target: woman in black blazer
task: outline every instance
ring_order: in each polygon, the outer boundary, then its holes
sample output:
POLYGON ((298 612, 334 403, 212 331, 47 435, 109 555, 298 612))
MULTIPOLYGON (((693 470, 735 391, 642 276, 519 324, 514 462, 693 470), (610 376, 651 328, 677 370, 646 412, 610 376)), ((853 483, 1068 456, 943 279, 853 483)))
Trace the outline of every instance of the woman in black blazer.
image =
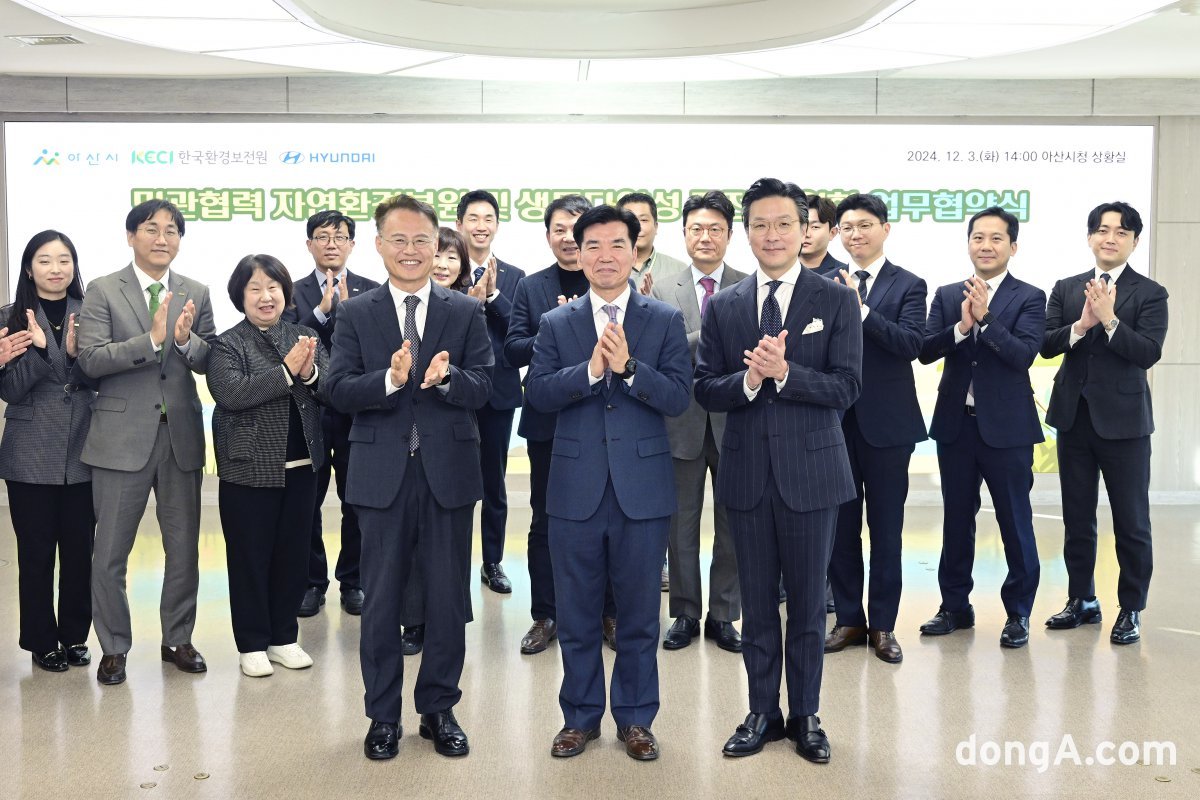
POLYGON ((282 311, 291 304, 293 286, 286 267, 270 255, 248 255, 235 268, 228 285, 230 299, 246 318, 217 338, 210 352, 207 380, 216 408, 213 417, 213 436, 219 479, 219 507, 227 554, 232 624, 243 673, 254 678, 272 674, 272 661, 292 670, 312 666, 312 658, 298 646, 297 612, 307 586, 308 543, 316 492, 316 472, 324 453, 319 409, 328 362, 326 352, 312 329, 281 320, 282 311))
POLYGON ((86 642, 91 625, 91 559, 95 528, 90 468, 79 459, 89 429, 94 391, 83 384, 86 380, 75 361, 78 352, 75 325, 84 294, 77 266, 77 253, 68 236, 49 229, 33 236, 23 252, 14 303, 1 311, 0 398, 6 402, 4 431, 0 446, 0 477, 6 481, 12 522, 16 534, 19 574, 20 646, 31 652, 34 664, 50 672, 66 672, 69 666, 86 666, 91 660, 86 642), (60 567, 57 618, 54 606, 54 572, 56 553, 60 567))

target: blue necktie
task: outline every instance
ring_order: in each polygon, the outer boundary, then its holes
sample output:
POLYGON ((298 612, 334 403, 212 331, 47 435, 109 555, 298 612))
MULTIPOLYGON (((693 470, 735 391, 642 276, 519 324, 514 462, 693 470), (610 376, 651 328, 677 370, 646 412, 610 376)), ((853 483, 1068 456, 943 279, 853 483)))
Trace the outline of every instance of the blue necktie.
POLYGON ((855 272, 855 277, 859 280, 857 288, 861 301, 865 304, 866 302, 868 290, 867 283, 871 276, 868 270, 859 270, 855 272))
POLYGON ((473 273, 473 283, 478 284, 485 270, 484 266, 476 267, 473 273))
MULTIPOLYGON (((416 385, 418 358, 420 346, 420 337, 417 329, 416 318, 416 309, 420 302, 419 298, 413 294, 404 299, 405 305, 404 336, 410 343, 411 364, 409 372, 409 384, 415 392, 416 385)), ((414 421, 410 432, 409 449, 410 454, 416 451, 420 445, 417 427, 414 414, 414 421)))
POLYGON ((782 281, 777 280, 768 282, 769 293, 762 306, 760 325, 760 335, 777 337, 782 332, 783 324, 781 310, 775 294, 782 281))

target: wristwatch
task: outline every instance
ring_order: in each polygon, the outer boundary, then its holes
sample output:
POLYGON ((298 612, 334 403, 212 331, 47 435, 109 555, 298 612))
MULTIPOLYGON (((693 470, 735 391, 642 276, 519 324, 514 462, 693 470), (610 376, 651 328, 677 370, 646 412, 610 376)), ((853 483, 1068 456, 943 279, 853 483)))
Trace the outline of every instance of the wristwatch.
POLYGON ((982 327, 994 323, 995 319, 993 314, 989 311, 981 317, 979 321, 982 327))
POLYGON ((1110 333, 1116 330, 1121 321, 1115 317, 1107 323, 1106 323, 1104 327, 1110 333))
POLYGON ((613 373, 616 378, 623 380, 627 379, 635 375, 637 367, 637 362, 634 358, 630 357, 625 364, 622 372, 618 373, 613 373))

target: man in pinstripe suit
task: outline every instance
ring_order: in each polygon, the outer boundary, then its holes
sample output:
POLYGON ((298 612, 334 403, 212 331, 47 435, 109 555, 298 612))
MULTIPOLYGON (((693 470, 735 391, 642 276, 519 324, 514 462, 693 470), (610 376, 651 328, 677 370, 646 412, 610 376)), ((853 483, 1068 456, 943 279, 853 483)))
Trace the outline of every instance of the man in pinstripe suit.
POLYGON ((823 660, 825 574, 839 504, 855 496, 839 415, 858 397, 861 379, 862 328, 853 291, 804 269, 797 258, 809 215, 805 195, 797 185, 766 177, 754 183, 743 197, 742 216, 752 250, 760 265, 755 274, 713 297, 702 324, 695 384, 695 399, 709 412, 728 412, 714 499, 726 506, 735 547, 744 614, 743 657, 748 675, 750 713, 723 748, 728 757, 759 753, 766 742, 791 737, 800 756, 820 764, 829 761, 830 745, 817 717, 823 660), (778 702, 785 651, 777 600, 781 574, 787 595, 786 667, 789 709, 786 725, 778 702))

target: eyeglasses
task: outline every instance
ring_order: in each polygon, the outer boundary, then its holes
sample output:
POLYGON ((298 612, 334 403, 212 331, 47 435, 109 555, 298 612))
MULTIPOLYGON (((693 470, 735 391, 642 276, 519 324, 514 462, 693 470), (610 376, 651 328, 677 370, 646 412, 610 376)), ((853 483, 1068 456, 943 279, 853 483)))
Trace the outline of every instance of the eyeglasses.
POLYGON ((869 234, 878 223, 867 221, 854 224, 846 224, 839 226, 838 230, 844 235, 851 235, 856 231, 864 235, 869 234))
POLYGON ((695 224, 686 228, 686 233, 693 238, 699 238, 706 232, 712 239, 721 239, 726 235, 727 229, 723 226, 716 224, 705 226, 695 224))
POLYGON ((155 225, 138 226, 138 231, 155 240, 162 236, 168 240, 179 239, 181 235, 176 228, 171 227, 161 230, 155 225))
POLYGON ((382 241, 399 250, 403 250, 407 248, 410 242, 414 249, 424 250, 430 247, 434 241, 431 237, 423 236, 418 236, 411 239, 401 236, 394 236, 390 237, 380 237, 382 241))
POLYGON ((332 241, 339 246, 345 245, 350 240, 349 236, 342 234, 331 236, 327 234, 318 234, 312 238, 312 241, 322 246, 327 245, 332 241))
POLYGON ((773 230, 782 237, 794 231, 800 223, 795 219, 785 218, 773 222, 761 221, 750 222, 749 231, 756 236, 761 236, 766 234, 769 229, 773 230))

